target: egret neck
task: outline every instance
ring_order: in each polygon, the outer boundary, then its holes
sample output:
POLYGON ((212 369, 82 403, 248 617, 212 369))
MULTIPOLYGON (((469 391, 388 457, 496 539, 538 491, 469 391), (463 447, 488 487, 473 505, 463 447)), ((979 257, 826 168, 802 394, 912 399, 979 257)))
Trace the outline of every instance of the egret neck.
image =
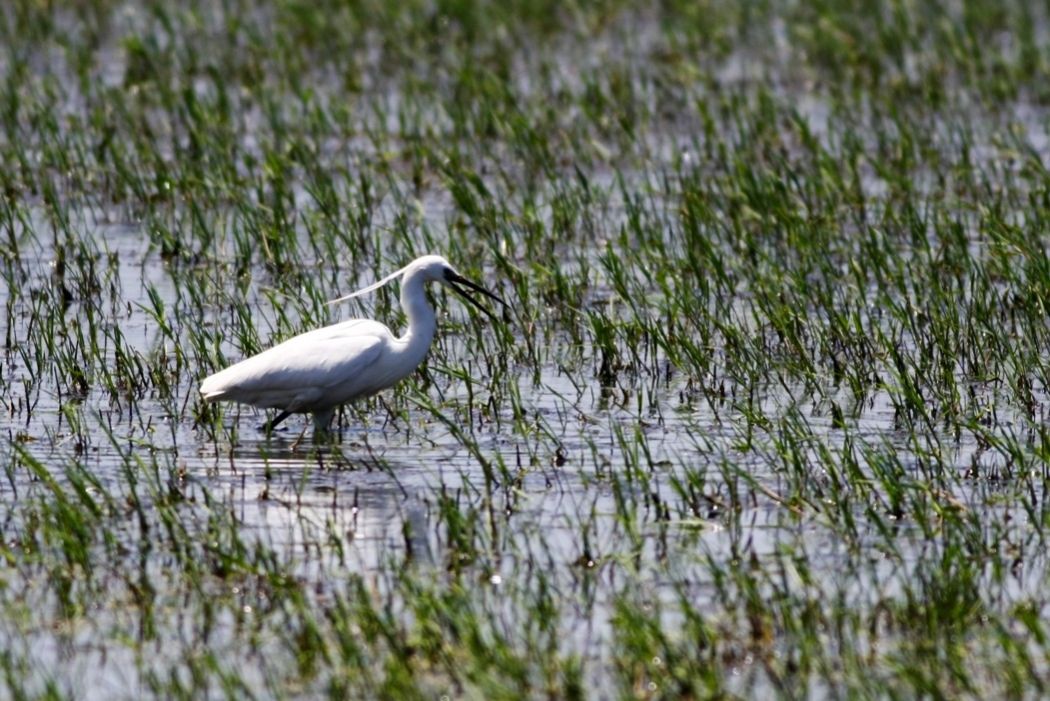
POLYGON ((437 325, 435 311, 427 299, 425 290, 426 277, 422 268, 414 268, 405 274, 402 280, 400 295, 400 302, 408 320, 408 327, 404 335, 399 340, 404 344, 404 352, 413 366, 420 363, 426 355, 435 335, 437 325))

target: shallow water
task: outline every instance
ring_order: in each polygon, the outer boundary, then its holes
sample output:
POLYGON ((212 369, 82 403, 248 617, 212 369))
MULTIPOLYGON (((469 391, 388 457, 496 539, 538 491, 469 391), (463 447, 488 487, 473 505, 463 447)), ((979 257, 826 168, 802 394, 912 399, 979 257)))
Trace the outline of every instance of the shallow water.
MULTIPOLYGON (((343 415, 338 443, 314 448, 307 420, 295 418, 268 440, 259 429, 266 415, 249 408, 225 410, 224 434, 213 438, 195 425, 185 408, 195 403, 196 378, 184 373, 169 402, 142 396, 129 404, 94 390, 72 405, 83 429, 70 431, 57 388, 44 378, 22 397, 26 368, 15 351, 7 353, 4 366, 9 405, 34 408, 6 414, 3 429, 62 480, 63 465, 78 464, 112 494, 127 494, 136 470, 156 470, 156 486, 168 485, 185 503, 177 510, 190 539, 215 538, 213 514, 223 511, 247 546, 263 544, 322 601, 343 589, 347 573, 359 575, 383 593, 393 564, 442 573, 452 566, 440 501, 450 498, 489 518, 475 535, 480 549, 469 569, 511 629, 523 614, 515 594, 536 585, 538 571, 567 603, 559 621, 561 645, 603 668, 615 636, 608 621, 616 601, 645 581, 644 597, 674 628, 676 599, 685 592, 697 611, 717 621, 736 605, 722 599, 707 562, 764 561, 801 548, 806 554, 806 583, 787 572, 785 586, 868 602, 894 596, 907 569, 937 549, 913 524, 899 523, 893 559, 878 555, 885 536, 862 522, 851 545, 819 516, 797 520, 782 495, 779 459, 765 431, 746 437, 731 401, 722 405, 683 401, 685 378, 604 390, 588 377, 570 377, 555 364, 543 368, 536 384, 517 378, 521 403, 550 434, 527 437, 487 421, 470 429, 487 460, 501 459, 516 480, 489 493, 476 458, 448 428, 411 403, 395 418, 374 401, 343 415), (671 481, 690 472, 702 475, 707 492, 702 512, 687 512, 671 481), (738 507, 727 511, 726 488, 734 471, 752 481, 738 507), (866 571, 844 577, 839 567, 854 564, 851 548, 875 546, 866 571)), ((155 587, 170 582, 172 591, 158 591, 156 656, 145 662, 138 653, 105 641, 114 629, 133 636, 138 616, 104 595, 88 626, 64 631, 61 614, 44 614, 53 625, 3 633, 9 644, 70 690, 74 685, 89 697, 143 687, 150 670, 164 671, 201 636, 200 614, 179 612, 182 584, 165 574, 170 556, 130 521, 109 527, 118 567, 142 567, 155 587)), ((88 237, 113 256, 108 270, 121 301, 118 323, 129 350, 150 361, 164 344, 148 314, 151 289, 169 309, 179 307, 179 284, 132 226, 105 227, 88 237)), ((841 447, 841 431, 800 388, 771 387, 759 400, 762 414, 773 418, 795 410, 825 445, 841 447)), ((893 406, 876 394, 857 417, 849 438, 887 446, 908 463, 909 433, 895 430, 893 406)), ((249 665, 267 650, 266 638, 245 648, 239 621, 218 619, 208 624, 207 645, 249 665)), ((40 493, 39 480, 22 470, 11 470, 1 486, 10 531, 21 531, 18 501, 40 493)), ((431 371, 436 383, 426 390, 453 413, 468 398, 459 382, 431 371)), ((10 593, 34 611, 62 610, 49 594, 36 591, 29 577, 10 593)), ((22 261, 31 290, 49 286, 53 261, 45 248, 38 259, 22 261)), ((988 513, 985 483, 954 482, 954 500, 988 513)), ((1042 557, 998 595, 1020 598, 1045 576, 1042 557)), ((15 324, 26 317, 29 296, 4 289, 0 301, 15 324)), ((255 599, 250 585, 227 585, 225 595, 240 598, 245 619, 268 601, 255 599)), ((442 357, 469 363, 467 346, 454 334, 441 340, 442 357)), ((951 444, 960 471, 979 456, 975 443, 971 438, 951 444)), ((272 328, 266 300, 259 296, 254 326, 272 328)), ((747 693, 762 689, 762 673, 752 670, 738 690, 747 693)), ((1027 532, 1023 515, 1011 522, 1014 535, 1023 540, 1027 532)), ((226 337, 223 353, 236 359, 235 343, 226 337)), ((266 681, 250 672, 241 679, 250 686, 266 681)), ((741 670, 752 665, 751 656, 741 653, 741 670)), ((104 590, 114 574, 93 581, 104 590)), ((513 426, 513 416, 501 416, 502 426, 513 426)), ((15 459, 9 443, 2 461, 15 459)), ((76 323, 76 302, 66 317, 76 323)), ((800 463, 822 463, 814 454, 800 463)), ((18 338, 24 328, 4 329, 18 338)))
MULTIPOLYGON (((871 655, 874 676, 943 642, 922 637, 943 627, 973 659, 997 643, 990 617, 1032 653, 1034 676, 1046 675, 1045 651, 1021 614, 1045 618, 1046 425, 1050 401, 1032 366, 1031 407, 1019 407, 1011 373, 980 373, 985 347, 947 364, 946 397, 922 396, 918 404, 959 405, 957 422, 910 413, 901 388, 911 375, 946 371, 920 352, 927 290, 903 284, 910 324, 894 317, 875 278, 854 297, 850 333, 886 332, 861 389, 832 375, 819 336, 831 322, 817 306, 797 310, 808 335, 792 347, 764 308, 795 273, 818 288, 861 284, 867 234, 906 265, 942 264, 940 219, 893 219, 907 205, 960 223, 970 278, 985 275, 1004 300, 1039 293, 1036 263, 997 256, 1018 242, 986 223, 985 200, 1010 187, 1014 205, 1038 190, 1038 178, 1022 174, 1050 156, 1045 109, 1028 96, 983 112, 968 98, 910 122, 915 106, 844 97, 794 68, 796 38, 780 17, 763 37, 737 27, 742 46, 689 59, 691 36, 642 13, 596 18, 543 50, 519 47, 507 62, 511 76, 481 107, 445 98, 474 66, 442 45, 419 57, 418 96, 384 71, 383 36, 363 36, 356 87, 342 62, 303 64, 293 86, 272 75, 230 84, 230 124, 216 115, 224 83, 184 37, 169 36, 161 6, 148 13, 132 2, 115 13, 91 70, 104 92, 75 80, 74 54, 57 41, 33 55, 23 101, 55 104, 66 125, 26 130, 28 165, 58 182, 57 202, 27 185, 4 205, 0 435, 0 512, 5 568, 0 574, 0 670, 34 692, 50 683, 75 698, 167 696, 175 686, 229 696, 312 697, 330 691, 346 669, 303 659, 335 645, 340 606, 360 605, 352 637, 369 640, 360 670, 417 664, 436 694, 472 694, 416 648, 426 636, 479 620, 484 652, 501 636, 519 656, 555 648, 557 660, 581 659, 585 686, 595 697, 659 696, 660 660, 638 638, 720 676, 720 692, 841 697, 837 665, 871 655), (528 325, 482 320, 452 295, 434 294, 441 326, 425 370, 396 389, 341 412, 337 440, 314 444, 308 418, 292 418, 271 438, 260 432, 266 413, 230 405, 209 413, 196 396, 201 376, 295 333, 359 313, 401 324, 392 290, 331 310, 323 302, 364 285, 423 251, 447 253, 517 306, 528 325), (719 317, 743 341, 705 348, 711 361, 678 368, 644 332, 667 311, 719 317), (109 106, 120 102, 156 134, 146 176, 118 178, 103 157, 109 106), (698 239, 738 266, 702 309, 664 305, 698 239), (163 37, 135 60, 170 59, 193 64, 175 100, 151 78, 128 78, 135 32, 163 37), (811 232, 837 226, 825 267, 791 268, 811 232), (78 150, 113 183, 83 183, 44 155, 78 150), (390 651, 362 620, 385 614, 402 626, 407 650, 390 651), (988 193, 955 192, 973 176, 953 172, 964 146, 972 169, 987 169, 988 193), (682 222, 686 189, 701 200, 704 217, 690 238, 682 222), (861 204, 819 191, 856 176, 861 204), (903 186, 881 160, 920 156, 903 186), (624 295, 611 278, 617 260, 635 261, 624 295), (798 669, 798 640, 821 648, 798 669), (797 695, 778 673, 813 684, 797 695), (591 318, 614 329, 605 347, 591 318), (849 156, 856 171, 824 173, 849 156), (612 381, 599 369, 612 346, 612 381), (638 118, 618 130, 621 106, 638 118), (1033 266, 1014 278, 1004 261, 1033 266), (162 54, 170 40, 191 56, 162 54), (552 149, 547 163, 523 151, 552 149), (220 167, 188 166, 211 155, 220 167), (800 142, 812 133, 824 155, 800 142), (312 624, 326 644, 310 645, 312 624), (895 365, 891 349, 916 366, 895 365), (69 89, 51 96, 48 80, 69 89)), ((213 31, 231 9, 206 6, 177 17, 213 31)), ((979 339, 1013 342, 1018 326, 994 318, 979 339)), ((1005 221, 1022 229, 1045 213, 1008 206, 1005 221)), ((82 18, 60 12, 59 34, 75 38, 82 18)), ((142 152, 117 120, 116 148, 142 152)), ((0 72, 7 74, 14 56, 0 50, 0 72)), ((959 292, 960 309, 976 298, 972 288, 959 292)))

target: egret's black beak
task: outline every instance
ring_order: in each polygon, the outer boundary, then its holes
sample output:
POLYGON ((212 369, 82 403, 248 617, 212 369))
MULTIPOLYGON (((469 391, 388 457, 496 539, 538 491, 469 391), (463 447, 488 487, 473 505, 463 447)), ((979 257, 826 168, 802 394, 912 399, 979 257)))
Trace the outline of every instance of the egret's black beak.
POLYGON ((499 303, 505 307, 506 303, 499 297, 477 284, 463 277, 451 270, 445 270, 444 276, 448 285, 471 304, 495 321, 496 319, 492 312, 485 307, 470 295, 464 287, 482 294, 499 303))

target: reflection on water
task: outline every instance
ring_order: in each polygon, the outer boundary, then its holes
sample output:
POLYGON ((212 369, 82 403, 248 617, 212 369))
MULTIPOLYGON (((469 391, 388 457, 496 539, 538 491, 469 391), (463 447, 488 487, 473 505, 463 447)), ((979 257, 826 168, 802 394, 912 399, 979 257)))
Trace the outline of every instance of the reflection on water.
POLYGON ((345 565, 358 573, 380 569, 389 557, 402 557, 406 551, 426 563, 433 560, 428 536, 435 528, 427 497, 434 475, 418 460, 377 456, 373 451, 358 452, 340 446, 303 449, 284 439, 269 441, 242 442, 228 457, 216 459, 216 465, 202 477, 214 490, 219 484, 243 524, 266 539, 267 544, 275 549, 308 551, 311 546, 322 546, 331 538, 341 538, 345 543, 348 560, 345 565))

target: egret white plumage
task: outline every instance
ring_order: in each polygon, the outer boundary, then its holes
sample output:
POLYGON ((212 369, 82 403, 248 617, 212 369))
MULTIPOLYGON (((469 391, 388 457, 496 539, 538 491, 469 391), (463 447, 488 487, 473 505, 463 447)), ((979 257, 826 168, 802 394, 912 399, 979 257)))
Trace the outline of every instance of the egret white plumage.
POLYGON ((458 274, 445 258, 434 254, 416 259, 403 268, 360 290, 330 302, 334 304, 372 291, 402 276, 400 302, 407 316, 408 328, 404 335, 397 337, 385 325, 370 319, 353 319, 301 334, 210 376, 201 383, 200 392, 207 402, 233 401, 258 407, 281 410, 267 428, 271 429, 292 413, 313 413, 315 431, 325 432, 337 407, 357 399, 369 396, 393 385, 414 371, 426 356, 436 331, 436 313, 425 295, 425 282, 439 282, 448 286, 490 317, 492 313, 468 294, 467 289, 477 291, 504 305, 503 299, 458 274))

